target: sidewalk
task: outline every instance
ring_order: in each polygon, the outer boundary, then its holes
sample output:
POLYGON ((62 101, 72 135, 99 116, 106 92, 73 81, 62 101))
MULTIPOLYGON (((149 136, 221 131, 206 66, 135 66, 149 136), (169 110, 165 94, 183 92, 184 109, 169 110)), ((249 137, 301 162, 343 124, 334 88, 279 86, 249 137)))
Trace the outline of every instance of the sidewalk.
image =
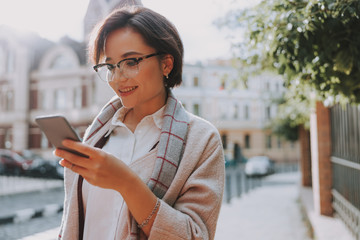
POLYGON ((56 214, 62 211, 63 200, 64 196, 63 185, 63 181, 61 180, 40 179, 19 177, 12 177, 0 176, 0 224, 7 224, 23 222, 32 219, 56 214))
MULTIPOLYGON (((224 203, 221 210, 215 240, 235 240, 239 239, 244 240, 310 240, 308 233, 308 228, 303 220, 298 202, 299 194, 299 173, 285 173, 281 174, 277 174, 267 177, 263 182, 263 186, 255 189, 239 198, 232 199, 230 204, 224 203)), ((21 239, 24 240, 54 240, 58 231, 58 227, 21 239)))
POLYGON ((309 240, 308 228, 303 220, 298 201, 299 195, 299 173, 285 173, 281 174, 277 174, 267 177, 264 181, 264 186, 260 187, 241 197, 236 199, 232 199, 231 204, 224 204, 221 210, 215 238, 217 240, 233 239, 256 240, 309 240))
POLYGON ((323 216, 319 214, 315 213, 314 208, 313 195, 312 188, 306 187, 302 187, 300 190, 301 204, 304 211, 308 220, 312 227, 314 236, 314 239, 319 240, 353 240, 355 239, 345 225, 341 220, 335 217, 331 217, 323 216))

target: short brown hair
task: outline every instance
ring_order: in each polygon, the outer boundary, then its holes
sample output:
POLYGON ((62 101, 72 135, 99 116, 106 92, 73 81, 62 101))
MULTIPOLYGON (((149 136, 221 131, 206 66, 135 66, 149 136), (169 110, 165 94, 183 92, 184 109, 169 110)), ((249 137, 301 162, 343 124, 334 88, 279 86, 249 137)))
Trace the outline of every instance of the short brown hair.
POLYGON ((182 81, 183 51, 183 45, 178 32, 174 25, 171 22, 161 15, 147 8, 139 6, 132 6, 130 7, 125 7, 115 10, 101 22, 97 26, 93 31, 90 37, 89 46, 89 58, 94 64, 98 64, 100 60, 104 57, 104 51, 106 39, 112 31, 122 28, 130 28, 141 34, 147 44, 158 52, 172 55, 174 59, 173 68, 167 81, 167 87, 170 88, 180 85, 182 81))

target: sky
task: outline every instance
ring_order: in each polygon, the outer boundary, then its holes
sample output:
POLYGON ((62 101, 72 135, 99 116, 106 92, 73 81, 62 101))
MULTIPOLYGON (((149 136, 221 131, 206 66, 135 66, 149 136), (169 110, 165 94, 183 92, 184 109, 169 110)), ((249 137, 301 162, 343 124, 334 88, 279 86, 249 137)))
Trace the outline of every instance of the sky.
MULTIPOLYGON (((225 15, 227 11, 235 6, 243 8, 253 5, 255 1, 241 0, 179 0, 175 1, 167 0, 142 0, 143 5, 163 15, 171 21, 177 28, 183 41, 185 50, 185 62, 191 62, 202 61, 219 58, 224 59, 231 57, 230 42, 226 37, 226 33, 218 29, 213 23, 215 19, 225 15)), ((20 30, 32 31, 37 33, 41 36, 50 40, 56 41, 63 36, 68 36, 79 41, 83 40, 83 21, 89 0, 12 0, 10 1, 0 0, 1 5, 0 12, 0 25, 4 24, 20 30)))

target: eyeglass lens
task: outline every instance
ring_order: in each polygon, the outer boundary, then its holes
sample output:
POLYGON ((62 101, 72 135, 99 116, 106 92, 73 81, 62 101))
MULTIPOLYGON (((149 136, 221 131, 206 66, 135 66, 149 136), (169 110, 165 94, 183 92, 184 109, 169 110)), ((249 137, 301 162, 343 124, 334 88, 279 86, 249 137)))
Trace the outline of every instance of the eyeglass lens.
POLYGON ((98 68, 97 71, 98 76, 104 81, 108 82, 112 81, 115 75, 116 74, 120 74, 121 77, 127 78, 131 78, 135 77, 138 73, 139 69, 138 68, 138 64, 140 64, 136 61, 137 60, 129 59, 122 62, 120 62, 120 66, 112 67, 108 65, 104 65, 98 68))

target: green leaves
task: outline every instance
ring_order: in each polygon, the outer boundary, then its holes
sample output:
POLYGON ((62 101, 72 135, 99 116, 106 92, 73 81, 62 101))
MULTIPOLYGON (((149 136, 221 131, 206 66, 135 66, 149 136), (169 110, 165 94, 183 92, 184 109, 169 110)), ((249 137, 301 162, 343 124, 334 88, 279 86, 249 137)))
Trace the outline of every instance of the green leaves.
POLYGON ((309 86, 301 85, 299 80, 293 80, 291 85, 288 87, 288 91, 284 95, 280 102, 278 100, 278 112, 276 118, 272 119, 268 127, 275 134, 279 136, 283 137, 287 140, 292 141, 296 141, 298 137, 298 126, 302 124, 305 128, 309 128, 309 122, 311 102, 310 98, 310 94, 311 90, 309 86))
POLYGON ((246 36, 234 46, 241 46, 241 49, 234 47, 234 51, 242 62, 246 65, 255 65, 260 67, 254 69, 258 71, 265 68, 274 68, 286 78, 285 86, 291 86, 293 80, 298 78, 301 84, 307 85, 316 90, 317 95, 324 99, 331 97, 336 100, 341 99, 349 102, 360 103, 360 1, 356 0, 265 0, 252 9, 234 11, 225 17, 227 23, 222 26, 230 26, 234 32, 246 27, 246 36), (236 14, 235 19, 232 14, 236 14))
POLYGON ((351 51, 348 49, 345 50, 337 52, 336 56, 334 60, 334 68, 333 66, 334 71, 338 71, 347 74, 345 75, 350 75, 353 68, 353 64, 354 60, 351 51))

